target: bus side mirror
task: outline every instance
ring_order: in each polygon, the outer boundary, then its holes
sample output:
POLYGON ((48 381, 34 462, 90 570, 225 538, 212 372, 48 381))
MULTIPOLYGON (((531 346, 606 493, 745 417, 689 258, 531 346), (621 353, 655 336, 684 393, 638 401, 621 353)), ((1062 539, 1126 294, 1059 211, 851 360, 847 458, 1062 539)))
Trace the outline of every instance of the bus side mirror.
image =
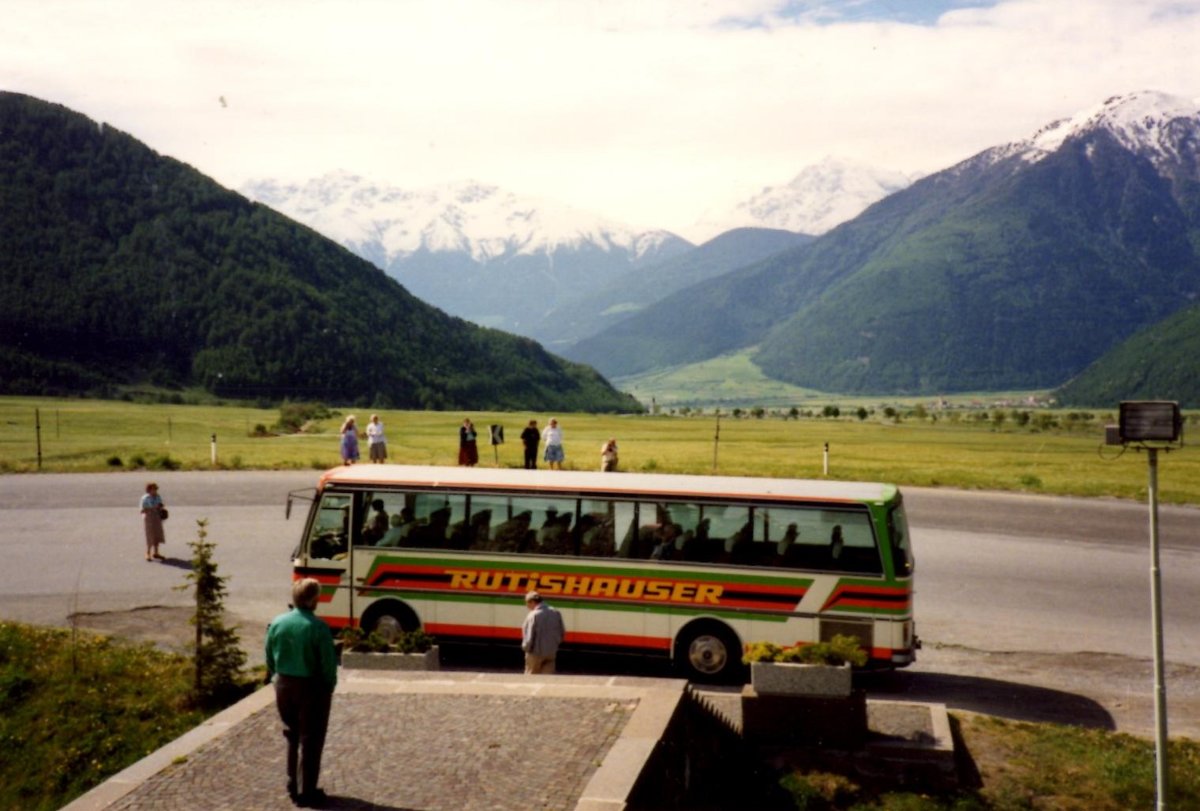
POLYGON ((287 497, 285 509, 285 518, 290 519, 292 508, 293 498, 302 498, 309 501, 315 501, 316 497, 316 490, 306 489, 290 491, 287 497))

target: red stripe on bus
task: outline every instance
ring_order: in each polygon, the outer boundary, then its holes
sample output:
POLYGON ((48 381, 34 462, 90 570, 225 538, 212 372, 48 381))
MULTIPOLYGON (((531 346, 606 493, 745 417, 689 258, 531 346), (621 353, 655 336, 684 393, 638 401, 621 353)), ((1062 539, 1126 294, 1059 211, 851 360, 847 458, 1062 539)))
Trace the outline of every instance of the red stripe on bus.
POLYGON ((911 610, 911 592, 906 588, 881 587, 873 586, 838 586, 822 606, 822 611, 837 607, 865 607, 896 610, 911 610))
POLYGON ((441 635, 451 637, 470 637, 514 641, 521 641, 521 629, 508 627, 484 626, 444 623, 425 623, 424 630, 435 637, 441 635))
POLYGON ((566 636, 566 642, 586 645, 640 648, 651 650, 670 651, 671 647, 671 640, 667 638, 634 636, 630 635, 594 633, 573 633, 568 632, 566 636))
MULTIPOLYGON (((564 641, 569 644, 592 646, 638 648, 659 651, 669 651, 671 647, 671 640, 667 638, 636 636, 637 635, 575 632, 568 631, 564 641)), ((462 637, 519 642, 521 638, 520 628, 483 626, 443 623, 426 623, 425 631, 433 636, 462 637)))

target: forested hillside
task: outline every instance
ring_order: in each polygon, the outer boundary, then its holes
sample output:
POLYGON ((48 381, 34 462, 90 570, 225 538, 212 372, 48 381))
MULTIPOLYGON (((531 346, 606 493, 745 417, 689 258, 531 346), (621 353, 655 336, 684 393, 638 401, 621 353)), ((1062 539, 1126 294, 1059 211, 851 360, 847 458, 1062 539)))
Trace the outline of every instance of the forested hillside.
POLYGON ((381 271, 314 232, 222 188, 187 165, 157 154, 131 137, 60 106, 17 94, 0 93, 0 292, 5 312, 0 324, 0 391, 7 393, 109 393, 120 384, 147 382, 169 387, 199 385, 224 396, 319 399, 403 407, 619 411, 639 408, 635 400, 614 390, 592 369, 558 359, 530 340, 474 326, 420 302, 381 271))
POLYGON ((1185 408, 1200 408, 1200 376, 1197 372, 1197 361, 1200 357, 1200 305, 1194 305, 1139 333, 1104 355, 1056 393, 1056 397, 1063 406, 1094 406, 1100 404, 1116 405, 1122 400, 1175 400, 1185 408))

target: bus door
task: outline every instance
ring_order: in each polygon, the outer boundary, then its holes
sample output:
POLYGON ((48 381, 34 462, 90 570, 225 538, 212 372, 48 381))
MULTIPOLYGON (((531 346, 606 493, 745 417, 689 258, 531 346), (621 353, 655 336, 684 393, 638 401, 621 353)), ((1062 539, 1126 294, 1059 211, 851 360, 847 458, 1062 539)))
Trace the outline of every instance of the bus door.
POLYGON ((317 612, 334 629, 346 628, 350 623, 353 590, 350 586, 350 533, 354 518, 354 494, 325 491, 313 506, 308 531, 295 562, 295 577, 311 577, 321 582, 321 594, 317 612))

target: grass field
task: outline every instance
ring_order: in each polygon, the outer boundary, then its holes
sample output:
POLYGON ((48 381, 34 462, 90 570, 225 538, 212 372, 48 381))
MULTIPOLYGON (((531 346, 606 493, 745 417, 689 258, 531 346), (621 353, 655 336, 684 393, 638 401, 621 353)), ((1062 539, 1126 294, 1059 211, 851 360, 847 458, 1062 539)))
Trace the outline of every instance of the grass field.
MULTIPOLYGON (((892 405, 910 406, 938 398, 926 396, 846 396, 800 387, 767 377, 750 359, 758 347, 750 347, 703 361, 612 380, 616 387, 632 394, 645 404, 655 403, 666 408, 682 406, 709 408, 758 407, 786 409, 794 406, 804 409, 832 403, 851 410, 861 405, 868 408, 892 405)), ((962 393, 945 398, 953 404, 989 403, 999 400, 1020 401, 1030 397, 1043 400, 1049 395, 1046 391, 1002 393, 962 393)))
MULTIPOLYGON (((860 420, 856 416, 783 418, 778 416, 633 416, 557 414, 564 430, 567 469, 597 469, 600 444, 609 436, 619 439, 622 470, 811 478, 824 478, 824 446, 829 445, 829 479, 886 481, 898 484, 1145 499, 1147 478, 1146 454, 1103 446, 1103 424, 1115 421, 1115 413, 1073 414, 1035 409, 1027 425, 1018 425, 1017 410, 995 408, 918 416, 910 412, 891 419, 878 411, 860 420)), ((271 433, 281 411, 236 405, 178 405, 68 399, 0 398, 0 473, 211 468, 215 434, 217 468, 322 469, 338 464, 338 430, 347 409, 319 421, 300 434, 271 433), (259 426, 269 430, 266 436, 255 435, 259 426)), ((521 466, 520 429, 533 417, 543 426, 551 415, 522 413, 378 412, 386 425, 391 462, 448 465, 456 463, 458 424, 469 415, 481 430, 481 465, 521 466), (507 442, 494 449, 486 443, 490 423, 504 426, 507 442)), ((1159 498, 1164 503, 1200 504, 1200 451, 1185 446, 1159 457, 1159 498)), ((356 410, 361 428, 371 411, 356 410)), ((1191 414, 1188 428, 1194 431, 1200 417, 1191 414)))

